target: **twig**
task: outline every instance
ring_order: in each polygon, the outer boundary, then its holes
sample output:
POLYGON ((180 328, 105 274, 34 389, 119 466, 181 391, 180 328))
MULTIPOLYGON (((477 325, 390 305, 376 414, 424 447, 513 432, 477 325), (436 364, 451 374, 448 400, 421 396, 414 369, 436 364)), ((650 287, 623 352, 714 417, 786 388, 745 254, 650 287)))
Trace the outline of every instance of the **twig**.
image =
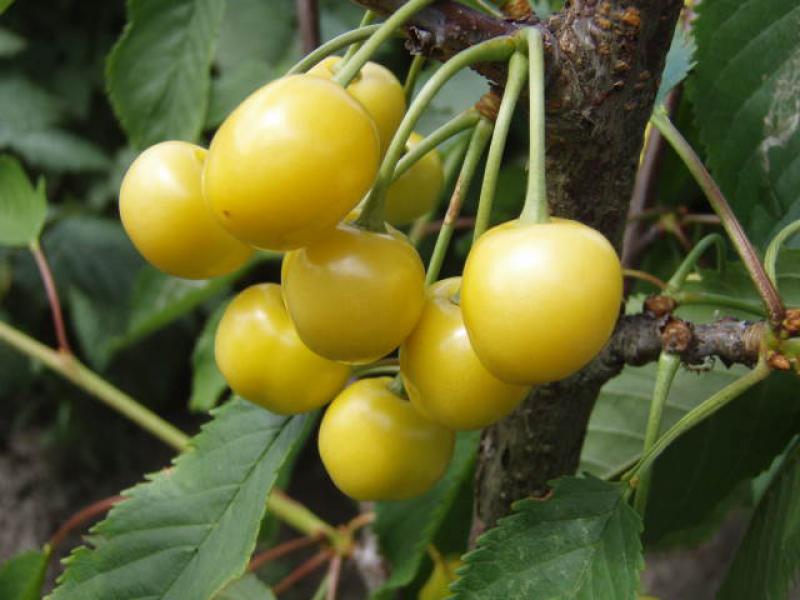
POLYGON ((319 552, 309 559, 300 565, 273 587, 274 595, 279 595, 312 573, 334 557, 336 553, 331 549, 327 549, 319 552))
POLYGON ((304 54, 309 53, 319 46, 320 42, 319 15, 318 0, 296 0, 296 5, 303 50, 304 54))
POLYGON ((38 241, 35 241, 30 244, 30 248, 41 276, 51 310, 52 316, 59 352, 66 354, 72 354, 72 352, 67 338, 65 324, 62 310, 54 279, 46 257, 38 241))
POLYGON ((625 277, 641 280, 650 283, 663 291, 667 286, 666 282, 656 276, 641 270, 629 269, 624 269, 623 273, 625 277))
POLYGON ((52 536, 48 544, 52 555, 70 533, 75 529, 83 525, 87 522, 107 512, 110 508, 124 499, 123 496, 117 495, 102 499, 82 509, 70 517, 52 536))
POLYGON ((337 554, 332 559, 329 566, 328 577, 329 580, 326 600, 336 600, 337 591, 342 567, 342 556, 337 554))
POLYGON ((278 545, 253 556, 248 565, 247 570, 250 572, 254 572, 261 568, 264 564, 300 549, 308 547, 318 543, 324 539, 324 535, 318 534, 316 535, 296 538, 278 545))

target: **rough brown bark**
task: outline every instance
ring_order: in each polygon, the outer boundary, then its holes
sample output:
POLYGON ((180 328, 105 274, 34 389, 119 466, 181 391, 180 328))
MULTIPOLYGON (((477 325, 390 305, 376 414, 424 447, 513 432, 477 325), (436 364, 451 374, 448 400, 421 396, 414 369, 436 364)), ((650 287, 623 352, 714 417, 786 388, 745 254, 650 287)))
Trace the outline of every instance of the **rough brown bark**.
MULTIPOLYGON (((682 4, 681 0, 573 0, 541 26, 546 34, 548 80, 547 161, 548 197, 553 214, 575 218, 600 230, 619 247, 645 125, 649 119, 668 47, 682 4)), ((576 469, 589 415, 600 388, 614 372, 594 364, 566 380, 537 388, 514 414, 484 432, 477 477, 477 510, 480 521, 489 526, 508 511, 511 501, 544 490, 547 481, 576 469)), ((440 60, 484 39, 512 33, 523 24, 496 19, 451 2, 439 1, 417 14, 406 28, 410 49, 440 60)), ((363 5, 386 14, 405 2, 401 0, 357 0, 363 5)), ((503 85, 506 69, 501 65, 480 65, 477 70, 495 83, 503 85)), ((535 17, 524 24, 536 24, 535 17)))

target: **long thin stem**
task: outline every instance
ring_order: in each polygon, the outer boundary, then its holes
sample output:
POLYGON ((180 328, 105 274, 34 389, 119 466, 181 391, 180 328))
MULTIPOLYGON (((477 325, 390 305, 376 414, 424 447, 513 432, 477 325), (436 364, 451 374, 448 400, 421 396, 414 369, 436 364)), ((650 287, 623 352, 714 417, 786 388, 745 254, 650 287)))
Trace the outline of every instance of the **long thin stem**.
POLYGON ((319 13, 318 0, 296 0, 296 5, 303 50, 304 54, 312 51, 320 44, 320 36, 319 13))
POLYGON ((273 589, 275 595, 279 595, 312 573, 330 560, 335 554, 331 549, 321 551, 299 566, 283 579, 276 584, 273 589))
MULTIPOLYGON (((662 352, 659 357, 657 373, 652 401, 650 406, 643 447, 643 455, 653 446, 657 439, 661 429, 664 407, 666 403, 672 383, 680 365, 680 358, 674 354, 662 352)), ((635 496, 634 507, 640 515, 644 517, 651 481, 650 472, 641 473, 635 496)))
POLYGON ((380 27, 356 52, 344 65, 334 79, 337 82, 346 87, 356 76, 382 43, 394 34, 396 30, 400 27, 412 16, 434 0, 409 0, 388 17, 380 27))
POLYGON ((709 234, 699 241, 689 253, 667 283, 667 290, 668 294, 673 294, 679 291, 683 286, 688 276, 695 267, 700 258, 710 246, 715 245, 717 250, 717 256, 719 268, 722 269, 725 261, 725 246, 723 237, 718 234, 709 234))
POLYGON ((265 564, 281 557, 299 550, 319 543, 324 537, 321 533, 319 535, 300 537, 287 541, 274 547, 259 553, 252 557, 246 569, 250 572, 255 572, 265 564))
POLYGON ((737 251, 766 306, 769 320, 774 329, 779 327, 785 315, 785 307, 775 287, 766 272, 757 254, 723 194, 693 149, 673 124, 665 112, 656 110, 650 119, 681 158, 705 194, 712 207, 719 217, 726 232, 731 239, 737 251))
POLYGON ((413 57, 409 70, 404 83, 404 92, 406 100, 406 104, 410 104, 413 95, 418 77, 425 63, 426 59, 425 55, 418 54, 413 57))
POLYGON ((770 374, 771 370, 763 358, 755 367, 687 413, 666 432, 645 452, 636 466, 623 476, 623 480, 630 480, 634 477, 648 471, 654 462, 668 446, 686 432, 722 408, 757 383, 763 380, 770 374))
POLYGON ((520 217, 520 222, 531 223, 546 223, 549 219, 549 213, 547 201, 545 157, 545 125, 544 58, 542 34, 539 30, 530 26, 527 30, 530 100, 530 140, 528 182, 525 202, 520 217))
POLYGON ((652 284, 661 290, 665 290, 668 284, 656 276, 641 270, 631 269, 623 269, 623 276, 626 278, 630 278, 640 280, 652 284))
POLYGON ((426 285, 430 285, 437 280, 450 242, 453 234, 455 223, 459 215, 463 201, 467 194, 484 151, 493 131, 493 124, 487 118, 481 118, 473 132, 467 152, 444 218, 429 264, 426 275, 426 285))
POLYGON ((511 122, 516 105, 527 76, 527 58, 521 53, 517 52, 510 58, 507 83, 502 98, 487 156, 485 170, 480 195, 475 227, 473 237, 473 243, 488 228, 499 172, 511 122))
POLYGON ((287 75, 292 75, 306 72, 328 56, 352 44, 366 39, 378 30, 379 25, 369 25, 345 33, 338 36, 320 46, 315 50, 307 55, 287 71, 287 75))
POLYGON ((37 239, 30 243, 29 249, 32 253, 41 276, 51 310, 52 318, 59 351, 65 354, 72 354, 66 333, 65 323, 63 313, 54 279, 48 261, 37 239))
POLYGON ((393 179, 395 168, 403 152, 408 138, 421 115, 434 96, 449 79, 458 72, 476 62, 486 62, 504 60, 515 51, 516 43, 513 37, 498 37, 486 41, 466 49, 456 55, 441 66, 422 88, 409 108, 391 142, 380 168, 374 185, 365 202, 357 224, 367 229, 379 231, 383 228, 383 214, 386 192, 393 179))
POLYGON ((82 509, 73 515, 62 525, 58 529, 53 535, 48 543, 51 555, 57 549, 68 535, 73 532, 76 528, 81 527, 88 522, 104 514, 113 506, 125 498, 118 495, 101 499, 82 509))
MULTIPOLYGON (((361 46, 360 41, 350 45, 347 50, 340 64, 342 67, 348 63, 353 57, 361 46)), ((366 10, 359 24, 359 28, 363 28, 372 23, 376 16, 375 12, 371 10, 366 10)))
POLYGON ((325 600, 329 589, 330 580, 330 576, 328 573, 322 580, 315 593, 311 600, 325 600))
POLYGON ((188 443, 188 436, 86 367, 74 356, 55 351, 20 331, 0 320, 0 339, 25 354, 40 361, 46 366, 81 388, 167 444, 178 450, 184 450, 188 443))
POLYGON ((276 489, 269 496, 267 502, 267 510, 278 514, 283 521, 297 530, 309 536, 323 534, 335 548, 341 549, 349 544, 348 538, 332 526, 320 518, 304 506, 276 489))
POLYGON ((444 160, 444 184, 442 188, 442 192, 433 209, 428 213, 415 221, 409 233, 408 238, 412 245, 417 246, 422 239, 424 239, 429 232, 431 221, 438 211, 438 208, 446 195, 449 195, 452 188, 460 166, 464 158, 471 136, 462 134, 457 141, 452 145, 456 146, 448 152, 444 160))
POLYGON ((342 565, 342 556, 337 554, 337 555, 333 557, 330 563, 327 577, 329 581, 329 586, 327 591, 326 600, 336 600, 342 565))
POLYGON ((469 108, 438 128, 423 139, 415 146, 398 162, 392 179, 396 179, 408 170, 420 159, 445 141, 474 126, 481 117, 475 108, 469 108))
POLYGON ((719 294, 703 292, 691 292, 681 291, 671 294, 671 295, 679 305, 703 305, 724 307, 743 311, 761 317, 765 317, 765 312, 762 303, 750 301, 745 299, 719 294))
POLYGON ((781 248, 786 241, 800 231, 800 220, 796 220, 785 227, 770 241, 765 254, 764 263, 765 269, 774 286, 778 286, 776 267, 778 255, 781 248))

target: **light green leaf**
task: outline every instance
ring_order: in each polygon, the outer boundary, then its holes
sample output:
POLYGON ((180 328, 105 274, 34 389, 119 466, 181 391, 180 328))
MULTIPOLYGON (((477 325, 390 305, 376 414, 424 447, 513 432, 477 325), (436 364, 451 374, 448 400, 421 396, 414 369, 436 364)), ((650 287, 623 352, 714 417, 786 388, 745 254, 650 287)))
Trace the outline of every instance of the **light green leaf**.
POLYGON ((800 9, 797 0, 717 0, 700 4, 695 29, 697 44, 697 65, 689 87, 702 140, 707 148, 711 170, 747 231, 757 244, 764 244, 771 233, 800 215, 800 124, 800 9))
POLYGON ((190 410, 194 412, 205 412, 213 408, 226 388, 227 383, 217 367, 214 352, 214 344, 216 329, 228 304, 223 304, 216 309, 208 319, 200 335, 197 339, 192 356, 193 373, 192 380, 192 391, 189 403, 190 410))
POLYGON ((32 550, 12 557, 0 566, 0 598, 11 600, 39 600, 41 596, 41 590, 47 565, 47 555, 39 550, 32 550))
POLYGON ((0 57, 8 57, 16 54, 25 49, 27 43, 25 39, 12 31, 5 28, 0 27, 0 57))
POLYGON ((125 493, 127 499, 114 507, 105 520, 91 530, 94 548, 82 547, 73 552, 50 600, 106 600, 110 598, 161 598, 171 600, 195 600, 211 597, 234 579, 242 575, 256 543, 259 525, 264 516, 267 497, 280 471, 302 433, 307 416, 279 417, 242 400, 234 400, 214 412, 215 417, 192 442, 190 449, 179 457, 171 471, 163 471, 125 493))
POLYGON ((228 585, 218 594, 214 596, 214 600, 275 600, 275 596, 269 588, 256 576, 252 574, 248 574, 243 577, 232 582, 228 585))
POLYGON ((261 0, 236 0, 227 5, 221 27, 215 62, 222 72, 229 71, 250 60, 256 60, 273 67, 284 64, 288 60, 300 57, 300 50, 297 43, 295 7, 293 2, 265 2, 261 0))
POLYGON ((795 444, 787 455, 760 502, 734 558, 718 596, 719 600, 749 600, 753 599, 776 600, 787 598, 790 586, 796 579, 800 566, 800 448, 795 444))
POLYGON ((666 58, 664 70, 655 101, 656 106, 664 102, 668 94, 673 88, 684 80, 695 65, 694 56, 696 45, 691 33, 687 32, 685 28, 680 26, 675 29, 674 36, 666 58))
POLYGON ((21 165, 14 157, 7 155, 0 155, 0 245, 17 246, 25 246, 38 239, 46 217, 47 203, 43 182, 34 188, 21 165))
POLYGON ((427 545, 431 543, 457 497, 463 483, 472 473, 480 437, 479 432, 465 432, 458 435, 453 457, 447 471, 440 481, 428 492, 422 496, 406 501, 377 503, 374 529, 379 538, 382 551, 391 564, 391 576, 382 589, 376 593, 376 598, 392 598, 395 590, 412 582, 426 554, 427 545))
POLYGON ((455 600, 559 599, 604 599, 625 600, 636 598, 640 572, 644 566, 640 541, 641 522, 638 515, 623 499, 626 484, 605 482, 594 478, 567 477, 552 482, 552 495, 544 500, 528 499, 515 503, 513 515, 500 520, 497 526, 480 537, 477 548, 465 556, 465 566, 457 571, 459 578, 451 587, 455 600))
POLYGON ((109 96, 114 110, 133 145, 140 148, 168 139, 196 141, 206 120, 210 82, 210 69, 216 42, 225 7, 225 0, 176 0, 169 2, 157 0, 128 0, 128 25, 108 57, 106 75, 109 96))

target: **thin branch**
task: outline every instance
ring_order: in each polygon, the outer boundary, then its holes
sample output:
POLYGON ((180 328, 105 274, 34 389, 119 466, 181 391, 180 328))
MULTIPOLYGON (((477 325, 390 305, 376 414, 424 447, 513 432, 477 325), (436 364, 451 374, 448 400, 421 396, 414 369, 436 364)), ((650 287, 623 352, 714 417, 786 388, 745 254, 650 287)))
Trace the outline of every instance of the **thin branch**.
POLYGON ((254 572, 261 568, 264 564, 303 548, 315 545, 324 539, 324 535, 318 534, 316 535, 296 538, 278 545, 253 556, 248 565, 247 570, 250 572, 254 572))
POLYGON ((337 591, 342 567, 342 557, 338 554, 332 558, 329 566, 328 577, 328 587, 326 600, 336 600, 337 591))
POLYGON ((303 50, 303 54, 308 54, 320 45, 320 30, 318 0, 296 0, 296 5, 303 50))
POLYGON ((110 508, 124 499, 123 496, 116 495, 111 497, 104 498, 82 509, 70 517, 52 536, 48 544, 52 555, 55 551, 67 537, 71 533, 77 528, 101 515, 105 514, 110 508))
POLYGON ((51 310, 52 317, 59 351, 68 355, 72 354, 66 333, 65 323, 63 313, 54 279, 46 257, 38 241, 34 241, 30 246, 30 248, 41 276, 51 310))
POLYGON ((299 566, 274 586, 273 589, 275 595, 279 595, 287 590, 325 564, 335 556, 335 552, 331 549, 327 549, 321 551, 299 566))

